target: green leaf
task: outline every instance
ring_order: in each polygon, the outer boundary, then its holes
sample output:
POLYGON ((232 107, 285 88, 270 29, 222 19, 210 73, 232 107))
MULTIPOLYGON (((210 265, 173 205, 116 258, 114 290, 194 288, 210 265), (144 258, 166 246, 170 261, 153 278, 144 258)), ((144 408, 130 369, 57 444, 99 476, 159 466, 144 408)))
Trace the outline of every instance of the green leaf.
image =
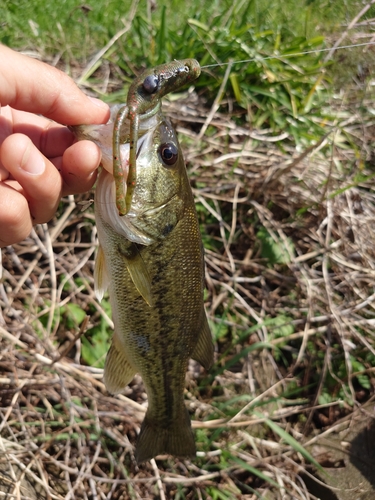
POLYGON ((105 358, 110 346, 108 340, 99 334, 96 334, 91 337, 91 342, 86 336, 82 337, 82 346, 81 351, 82 357, 86 363, 90 366, 95 366, 100 368, 104 368, 105 358))
POLYGON ((270 344, 266 342, 257 342, 245 348, 239 353, 234 356, 225 362, 224 366, 220 368, 216 371, 215 375, 218 375, 229 369, 230 367, 234 365, 242 358, 243 358, 249 354, 249 353, 259 349, 267 348, 270 349, 275 349, 275 347, 270 344))
POLYGON ((319 471, 324 472, 324 470, 321 466, 304 447, 289 434, 278 425, 270 419, 266 417, 262 414, 258 412, 254 411, 254 414, 259 418, 264 419, 265 423, 289 445, 297 452, 301 454, 304 458, 315 466, 319 471))
POLYGON ((268 476, 260 471, 260 470, 253 467, 242 460, 236 457, 233 457, 232 460, 243 468, 243 469, 248 471, 261 479, 266 482, 270 484, 278 489, 280 489, 280 485, 268 476))
POLYGON ((80 325, 86 316, 86 313, 81 307, 74 303, 67 303, 64 308, 66 315, 75 322, 76 325, 80 325))
POLYGON ((288 248, 285 247, 285 242, 281 239, 277 241, 269 234, 267 230, 264 227, 259 230, 256 237, 260 240, 262 245, 261 250, 261 254, 263 258, 267 258, 270 265, 277 263, 285 264, 290 262, 290 253, 294 254, 294 245, 291 239, 287 238, 286 242, 288 246, 288 248))
POLYGON ((237 74, 233 73, 231 73, 229 77, 232 87, 237 103, 241 103, 241 98, 242 100, 240 86, 238 81, 237 74))
POLYGON ((191 18, 187 20, 187 23, 190 25, 195 26, 207 32, 211 31, 210 30, 209 26, 198 21, 198 20, 191 18))
POLYGON ((294 327, 292 323, 292 318, 281 314, 280 314, 272 318, 266 319, 265 323, 267 327, 273 334, 275 338, 280 337, 288 337, 294 333, 294 327))

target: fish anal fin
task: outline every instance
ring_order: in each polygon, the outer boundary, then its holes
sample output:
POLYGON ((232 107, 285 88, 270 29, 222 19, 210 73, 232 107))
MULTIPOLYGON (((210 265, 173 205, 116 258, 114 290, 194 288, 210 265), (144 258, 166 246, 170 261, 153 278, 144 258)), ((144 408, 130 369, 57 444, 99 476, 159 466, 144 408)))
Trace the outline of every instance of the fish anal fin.
POLYGON ((115 333, 112 344, 107 354, 104 371, 104 383, 108 391, 113 394, 116 394, 122 391, 131 381, 136 373, 136 371, 129 362, 122 348, 117 345, 116 335, 115 333))
POLYGON ((108 272, 107 272, 104 253, 102 248, 99 244, 97 255, 95 260, 94 275, 95 294, 98 300, 101 301, 107 288, 108 288, 109 282, 108 272))
POLYGON ((151 459, 161 454, 168 454, 177 457, 196 457, 196 449, 194 435, 191 426, 189 414, 184 406, 181 418, 176 418, 175 422, 167 427, 163 427, 158 425, 157 421, 153 421, 147 412, 141 427, 136 446, 135 457, 138 464, 151 459))
POLYGON ((134 284, 138 291, 149 306, 152 308, 153 304, 151 288, 151 279, 145 263, 143 259, 141 254, 136 245, 132 245, 132 253, 131 257, 122 254, 125 260, 128 271, 134 284))
POLYGON ((199 362, 206 370, 210 369, 213 363, 214 348, 213 343, 212 337, 205 312, 203 311, 204 318, 202 323, 201 330, 199 335, 198 340, 191 357, 195 360, 199 362))

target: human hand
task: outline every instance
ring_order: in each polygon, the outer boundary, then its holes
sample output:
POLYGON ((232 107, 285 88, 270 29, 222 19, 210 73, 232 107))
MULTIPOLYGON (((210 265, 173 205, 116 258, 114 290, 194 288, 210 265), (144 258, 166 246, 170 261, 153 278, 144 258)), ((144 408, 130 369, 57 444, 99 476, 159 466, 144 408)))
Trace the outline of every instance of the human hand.
POLYGON ((63 125, 94 124, 106 123, 109 117, 109 107, 98 99, 91 99, 81 92, 70 77, 53 67, 13 51, 6 47, 0 45, 0 101, 1 105, 0 126, 0 248, 23 240, 30 232, 34 224, 50 221, 56 210, 61 196, 89 191, 96 179, 96 170, 100 162, 101 154, 99 148, 91 141, 81 141, 76 143, 73 134, 63 125))

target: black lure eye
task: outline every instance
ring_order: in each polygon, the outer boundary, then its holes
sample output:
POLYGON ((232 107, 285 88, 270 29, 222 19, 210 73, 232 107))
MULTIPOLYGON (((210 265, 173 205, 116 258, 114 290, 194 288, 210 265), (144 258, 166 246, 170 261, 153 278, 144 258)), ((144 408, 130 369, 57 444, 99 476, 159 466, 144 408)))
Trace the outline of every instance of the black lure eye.
POLYGON ((171 166, 175 164, 178 158, 178 150, 174 143, 164 143, 159 146, 159 154, 162 160, 167 166, 171 166))
POLYGON ((153 94, 154 93, 158 90, 159 86, 159 80, 158 76, 154 75, 148 75, 143 82, 143 87, 145 91, 149 94, 153 94))

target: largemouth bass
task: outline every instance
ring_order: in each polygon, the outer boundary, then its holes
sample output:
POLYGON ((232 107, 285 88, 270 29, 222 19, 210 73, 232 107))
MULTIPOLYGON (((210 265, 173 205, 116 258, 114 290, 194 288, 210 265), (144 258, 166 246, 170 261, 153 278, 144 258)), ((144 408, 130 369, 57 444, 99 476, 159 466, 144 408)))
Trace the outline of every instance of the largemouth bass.
MULTIPOLYGON (((126 215, 121 216, 116 203, 119 191, 111 171, 111 143, 112 133, 118 136, 117 150, 123 171, 122 189, 126 190, 126 166, 129 162, 132 122, 118 125, 118 109, 113 110, 114 117, 107 125, 73 127, 79 139, 92 139, 102 148, 104 168, 100 172, 95 194, 95 212, 100 245, 95 266, 95 283, 97 295, 100 299, 108 285, 114 325, 114 336, 105 362, 104 381, 109 392, 118 393, 129 383, 137 372, 142 376, 148 398, 148 407, 137 442, 135 457, 139 463, 163 453, 184 457, 193 457, 196 452, 190 418, 184 403, 185 376, 189 359, 193 358, 209 369, 213 360, 213 344, 203 304, 204 276, 204 260, 201 239, 194 201, 181 150, 173 127, 160 111, 160 94, 154 105, 140 107, 145 112, 137 117, 136 160, 133 164, 135 181, 126 215)), ((158 77, 160 71, 156 67, 152 73, 158 77)), ((150 71, 142 76, 148 79, 150 71)), ((188 66, 182 61, 182 68, 188 66)))

